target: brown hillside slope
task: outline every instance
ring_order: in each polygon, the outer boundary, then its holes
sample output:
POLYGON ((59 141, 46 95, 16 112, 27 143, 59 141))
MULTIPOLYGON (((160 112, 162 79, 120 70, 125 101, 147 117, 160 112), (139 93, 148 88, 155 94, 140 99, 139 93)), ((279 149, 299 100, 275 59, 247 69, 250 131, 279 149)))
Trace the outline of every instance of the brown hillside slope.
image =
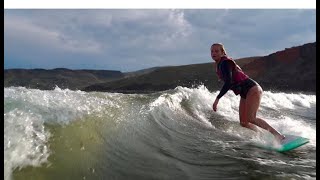
MULTIPOLYGON (((245 72, 262 86, 264 90, 289 91, 296 91, 315 92, 316 88, 316 71, 315 67, 316 55, 316 42, 290 48, 262 57, 243 58, 236 61, 243 70, 245 72)), ((197 86, 201 84, 205 85, 210 90, 219 90, 223 84, 218 83, 214 70, 215 68, 215 63, 206 63, 204 64, 200 64, 181 66, 159 68, 149 73, 138 76, 122 79, 110 82, 95 84, 87 87, 82 90, 89 91, 131 92, 150 92, 171 89, 179 86, 190 87, 197 86)))
POLYGON ((249 63, 242 67, 244 71, 262 85, 264 89, 272 90, 289 91, 301 91, 316 92, 316 43, 309 43, 302 46, 288 48, 282 51, 277 52, 263 57, 258 60, 249 63))

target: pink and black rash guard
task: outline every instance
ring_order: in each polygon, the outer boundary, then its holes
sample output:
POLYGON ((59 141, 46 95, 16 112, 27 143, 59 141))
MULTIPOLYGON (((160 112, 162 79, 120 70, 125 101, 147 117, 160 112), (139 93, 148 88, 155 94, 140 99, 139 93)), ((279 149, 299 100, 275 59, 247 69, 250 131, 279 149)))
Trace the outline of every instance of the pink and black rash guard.
POLYGON ((217 65, 217 69, 216 70, 219 78, 223 80, 224 84, 220 91, 220 92, 217 97, 219 99, 224 95, 226 94, 229 89, 233 90, 233 91, 236 95, 240 94, 241 97, 245 99, 248 92, 250 88, 256 85, 257 85, 257 83, 246 75, 241 69, 233 60, 229 58, 224 56, 221 60, 217 65))

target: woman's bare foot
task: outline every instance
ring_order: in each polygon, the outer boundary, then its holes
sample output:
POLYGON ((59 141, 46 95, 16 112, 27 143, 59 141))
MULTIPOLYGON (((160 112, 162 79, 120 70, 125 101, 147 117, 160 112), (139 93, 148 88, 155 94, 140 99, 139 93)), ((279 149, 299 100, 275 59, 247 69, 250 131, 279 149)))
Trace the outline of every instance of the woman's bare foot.
POLYGON ((276 137, 279 142, 280 142, 285 139, 285 136, 283 135, 279 135, 276 137))

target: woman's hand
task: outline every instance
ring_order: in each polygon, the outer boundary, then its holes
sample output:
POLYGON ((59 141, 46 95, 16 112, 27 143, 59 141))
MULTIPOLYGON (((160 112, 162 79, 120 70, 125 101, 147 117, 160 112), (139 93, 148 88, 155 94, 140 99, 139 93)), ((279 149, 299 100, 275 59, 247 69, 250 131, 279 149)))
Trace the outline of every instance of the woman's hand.
POLYGON ((216 111, 217 111, 217 107, 219 100, 220 99, 216 98, 213 104, 213 110, 216 111))

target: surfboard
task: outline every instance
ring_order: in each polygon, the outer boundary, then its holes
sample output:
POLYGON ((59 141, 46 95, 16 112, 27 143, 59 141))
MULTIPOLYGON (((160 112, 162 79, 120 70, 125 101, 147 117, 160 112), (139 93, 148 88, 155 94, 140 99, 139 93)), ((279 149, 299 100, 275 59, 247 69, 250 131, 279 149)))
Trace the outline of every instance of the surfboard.
POLYGON ((279 152, 286 152, 297 148, 309 142, 309 140, 310 139, 299 136, 286 134, 285 135, 286 138, 280 142, 278 142, 273 138, 274 139, 263 143, 261 142, 257 143, 253 143, 257 146, 264 149, 273 150, 279 152))

